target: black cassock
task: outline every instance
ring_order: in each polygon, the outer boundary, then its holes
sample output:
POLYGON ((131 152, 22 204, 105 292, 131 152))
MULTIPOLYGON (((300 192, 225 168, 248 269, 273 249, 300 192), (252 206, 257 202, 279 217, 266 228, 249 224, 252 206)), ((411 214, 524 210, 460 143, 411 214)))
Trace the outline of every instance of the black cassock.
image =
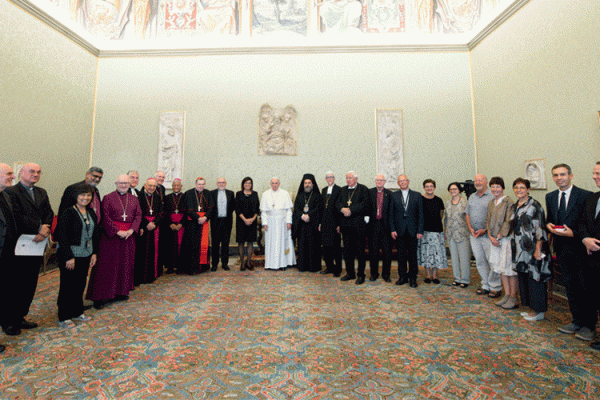
POLYGON ((187 219, 187 215, 185 212, 185 204, 184 193, 172 193, 164 197, 164 213, 162 230, 160 235, 162 259, 169 272, 179 268, 180 262, 181 247, 187 219), (180 224, 184 226, 178 231, 173 231, 170 227, 171 224, 180 224))
POLYGON ((143 189, 138 196, 139 203, 142 213, 142 220, 140 224, 140 230, 143 230, 143 234, 137 237, 136 242, 134 285, 137 286, 141 284, 154 282, 155 279, 162 274, 162 265, 159 264, 159 238, 163 206, 159 194, 155 191, 150 197, 143 189), (152 221, 156 227, 153 231, 147 231, 147 225, 152 221))
POLYGON ((324 204, 322 197, 317 189, 307 193, 303 192, 299 193, 295 200, 293 216, 293 237, 297 242, 297 265, 299 270, 315 272, 320 271, 321 267, 321 235, 318 228, 321 221, 324 204), (304 222, 301 217, 306 213, 309 218, 309 222, 304 222))

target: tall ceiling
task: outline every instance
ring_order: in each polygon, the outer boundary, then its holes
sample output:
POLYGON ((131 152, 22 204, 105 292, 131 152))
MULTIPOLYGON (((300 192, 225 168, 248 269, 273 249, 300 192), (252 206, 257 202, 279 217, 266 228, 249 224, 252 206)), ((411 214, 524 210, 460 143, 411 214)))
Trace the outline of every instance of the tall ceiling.
POLYGON ((139 54, 265 53, 282 52, 415 51, 468 51, 504 21, 526 4, 528 0, 234 0, 10 0, 98 56, 129 56, 139 54))

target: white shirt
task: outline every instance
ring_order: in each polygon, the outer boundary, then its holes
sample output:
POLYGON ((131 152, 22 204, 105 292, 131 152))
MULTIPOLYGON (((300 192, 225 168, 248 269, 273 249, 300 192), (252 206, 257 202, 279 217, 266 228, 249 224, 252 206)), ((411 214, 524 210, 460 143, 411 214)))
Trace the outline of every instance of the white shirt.
POLYGON ((560 206, 560 200, 562 196, 562 193, 565 193, 565 210, 568 206, 568 203, 570 198, 571 190, 572 192, 573 185, 571 185, 567 190, 563 191, 562 192, 559 188, 558 198, 558 202, 557 204, 559 210, 560 206))
POLYGON ((330 185, 329 187, 328 185, 327 194, 327 195, 331 195, 332 194, 333 186, 335 185, 330 185))

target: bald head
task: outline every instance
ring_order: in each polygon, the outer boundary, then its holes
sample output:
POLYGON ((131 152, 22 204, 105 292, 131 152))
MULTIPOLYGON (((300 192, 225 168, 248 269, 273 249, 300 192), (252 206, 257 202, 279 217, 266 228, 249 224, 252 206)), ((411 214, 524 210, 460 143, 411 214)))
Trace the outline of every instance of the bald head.
POLYGON ((409 188, 409 184, 410 182, 408 177, 406 177, 408 176, 403 174, 399 176, 398 179, 397 183, 401 190, 406 190, 409 188))
POLYGON ((144 185, 144 190, 149 194, 153 194, 156 190, 158 183, 157 184, 157 179, 153 178, 148 178, 150 179, 147 179, 144 185))
POLYGON ((487 189, 488 183, 487 177, 485 175, 481 174, 477 174, 474 178, 474 185, 477 191, 480 195, 484 193, 487 189))
POLYGON ((0 191, 4 190, 7 187, 12 186, 12 181, 13 181, 15 177, 13 169, 8 165, 3 163, 0 163, 0 191))
POLYGON ((20 177, 20 180, 25 186, 30 187, 34 186, 39 180, 41 176, 41 168, 38 164, 32 163, 26 163, 22 168, 19 173, 20 177))
POLYGON ((164 171, 160 171, 160 170, 156 172, 155 176, 157 183, 157 184, 161 185, 164 183, 165 179, 165 175, 164 171))
POLYGON ((130 185, 129 176, 126 174, 122 174, 118 176, 116 182, 115 180, 116 189, 119 193, 123 194, 127 192, 129 189, 130 185))
POLYGON ((383 174, 379 174, 375 176, 375 184, 377 189, 380 190, 384 188, 386 181, 386 179, 384 175, 383 174))

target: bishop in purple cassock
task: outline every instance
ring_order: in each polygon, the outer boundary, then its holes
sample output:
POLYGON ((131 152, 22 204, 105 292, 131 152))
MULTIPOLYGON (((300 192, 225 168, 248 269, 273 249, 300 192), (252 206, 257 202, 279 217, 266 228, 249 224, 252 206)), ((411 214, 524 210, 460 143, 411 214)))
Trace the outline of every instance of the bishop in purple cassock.
POLYGON ((91 273, 86 298, 94 301, 94 307, 98 309, 103 308, 107 301, 128 299, 129 293, 133 288, 134 282, 135 238, 134 233, 138 232, 142 217, 142 212, 137 198, 128 192, 129 182, 127 175, 119 175, 116 182, 117 190, 105 196, 102 201, 102 225, 104 229, 99 246, 98 260, 91 273))

